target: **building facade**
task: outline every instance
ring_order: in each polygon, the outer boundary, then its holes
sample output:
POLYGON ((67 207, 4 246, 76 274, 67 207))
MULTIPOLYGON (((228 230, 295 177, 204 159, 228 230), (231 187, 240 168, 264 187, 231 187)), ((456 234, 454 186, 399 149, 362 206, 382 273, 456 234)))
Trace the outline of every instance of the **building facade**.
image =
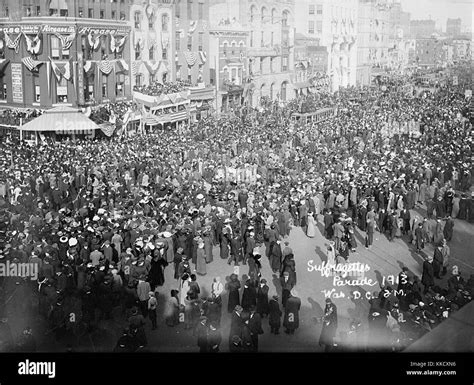
POLYGON ((419 38, 421 39, 416 39, 415 62, 418 66, 423 67, 441 67, 446 60, 445 54, 447 54, 443 48, 444 42, 438 39, 434 38, 419 38))
POLYGON ((156 81, 162 82, 169 81, 174 81, 176 77, 174 61, 175 55, 175 36, 174 5, 172 1, 168 0, 151 0, 147 3, 140 0, 134 0, 130 8, 129 18, 132 32, 131 39, 130 59, 133 63, 132 70, 132 86, 138 86, 149 85, 156 81))
POLYGON ((449 18, 447 19, 446 28, 446 35, 450 37, 458 37, 461 35, 462 29, 462 22, 461 18, 453 19, 449 18))
POLYGON ((410 36, 413 38, 430 38, 432 34, 436 33, 436 24, 434 20, 411 20, 410 25, 410 36))
POLYGON ((5 106, 47 108, 61 104, 77 106, 122 100, 130 95, 130 60, 127 54, 130 46, 130 30, 127 20, 129 13, 129 5, 124 1, 98 1, 78 0, 74 2, 59 0, 48 1, 12 0, 4 0, 0 10, 0 37, 3 48, 0 70, 0 103, 5 106))
POLYGON ((357 20, 358 0, 323 0, 319 1, 305 0, 298 2, 295 8, 296 24, 296 32, 307 37, 313 37, 319 39, 319 44, 327 49, 327 73, 330 79, 331 89, 335 91, 342 87, 356 85, 357 52, 357 20))
POLYGON ((209 52, 209 6, 210 0, 175 0, 175 21, 176 25, 175 36, 175 71, 177 79, 187 80, 194 84, 202 83, 209 84, 209 62, 208 58, 209 52))
POLYGON ((248 75, 247 71, 248 67, 247 49, 248 33, 236 19, 231 20, 218 18, 218 12, 214 13, 211 5, 210 16, 211 14, 210 44, 210 52, 209 56, 210 62, 210 83, 216 88, 216 111, 225 113, 239 107, 243 104, 243 96, 244 88, 248 75))
POLYGON ((453 51, 453 60, 458 62, 461 61, 468 61, 472 59, 472 40, 471 40, 467 38, 458 38, 460 39, 455 39, 452 41, 453 51))

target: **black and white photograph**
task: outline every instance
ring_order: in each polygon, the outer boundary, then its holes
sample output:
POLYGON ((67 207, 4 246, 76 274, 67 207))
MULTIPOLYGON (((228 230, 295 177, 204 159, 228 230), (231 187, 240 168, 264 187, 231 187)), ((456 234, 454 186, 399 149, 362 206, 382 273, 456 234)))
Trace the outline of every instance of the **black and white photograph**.
POLYGON ((274 370, 293 372, 277 363, 301 353, 302 362, 339 373, 347 362, 386 369, 393 360, 394 376, 406 382, 430 379, 459 384, 474 384, 474 238, 473 123, 473 0, 0 0, 0 385, 40 381, 63 383, 72 376, 91 376, 68 361, 101 366, 115 361, 115 370, 133 360, 166 369, 165 358, 171 356, 179 376, 181 356, 199 363, 197 375, 214 361, 226 366, 230 357, 263 363, 270 352, 274 370))

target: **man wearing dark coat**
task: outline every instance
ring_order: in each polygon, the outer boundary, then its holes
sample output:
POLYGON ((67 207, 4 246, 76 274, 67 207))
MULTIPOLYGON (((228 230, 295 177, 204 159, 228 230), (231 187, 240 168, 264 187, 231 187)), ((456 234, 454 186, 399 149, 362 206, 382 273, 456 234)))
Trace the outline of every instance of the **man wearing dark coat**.
POLYGON ((270 260, 270 265, 274 274, 280 271, 282 259, 282 249, 281 251, 280 241, 276 240, 270 244, 270 252, 269 256, 270 260))
POLYGON ((233 312, 235 307, 240 304, 240 299, 239 290, 241 286, 240 282, 236 274, 232 274, 230 277, 230 281, 227 285, 228 293, 229 293, 228 298, 228 311, 229 313, 233 312))
POLYGON ((249 311, 251 307, 256 305, 257 295, 255 284, 250 279, 246 281, 242 295, 242 298, 241 305, 245 311, 249 311))
POLYGON ((333 226, 334 222, 332 214, 330 210, 327 210, 325 214, 324 215, 325 237, 328 239, 332 239, 333 235, 333 226))
POLYGON ((294 283, 291 279, 290 277, 290 273, 286 270, 280 278, 280 282, 282 289, 282 304, 284 308, 286 306, 286 302, 290 295, 290 293, 293 288, 295 284, 294 283))
POLYGON ((257 311, 263 319, 267 314, 268 316, 269 311, 268 296, 269 288, 265 279, 262 279, 259 284, 258 288, 257 289, 257 302, 256 300, 257 311))
POLYGON ((271 329, 271 333, 274 334, 278 335, 281 324, 281 317, 282 313, 280 309, 278 300, 279 300, 278 296, 276 295, 275 294, 269 302, 269 324, 271 329))
POLYGON ((258 350, 258 337, 259 335, 264 333, 262 326, 261 318, 256 309, 253 305, 250 309, 250 313, 248 323, 248 327, 250 332, 250 336, 252 341, 252 351, 257 352, 258 350))
POLYGON ((441 279, 440 274, 443 264, 443 259, 442 246, 438 244, 435 248, 434 252, 433 265, 433 271, 434 275, 437 279, 441 279))
POLYGON ((451 241, 453 234, 454 224, 454 220, 448 215, 443 231, 444 239, 445 237, 446 241, 451 241))
POLYGON ((421 281, 424 286, 424 290, 423 294, 425 294, 428 292, 430 288, 434 286, 434 276, 433 261, 433 257, 429 256, 428 255, 428 259, 424 261, 423 266, 422 279, 421 281))
POLYGON ((233 310, 232 312, 231 319, 231 323, 229 337, 229 345, 230 347, 235 336, 236 337, 241 338, 242 334, 242 330, 244 325, 244 322, 242 318, 242 314, 243 310, 241 306, 237 305, 233 310))
POLYGON ((295 292, 294 288, 291 292, 289 297, 286 302, 285 308, 285 312, 283 325, 285 328, 285 333, 290 334, 294 334, 295 330, 299 327, 299 311, 301 307, 301 300, 297 296, 296 290, 295 292))
POLYGON ((338 324, 337 315, 337 309, 336 304, 332 303, 331 299, 327 298, 326 303, 324 314, 322 321, 323 325, 319 341, 319 346, 325 345, 325 352, 331 351, 334 345, 334 338, 336 334, 338 324))

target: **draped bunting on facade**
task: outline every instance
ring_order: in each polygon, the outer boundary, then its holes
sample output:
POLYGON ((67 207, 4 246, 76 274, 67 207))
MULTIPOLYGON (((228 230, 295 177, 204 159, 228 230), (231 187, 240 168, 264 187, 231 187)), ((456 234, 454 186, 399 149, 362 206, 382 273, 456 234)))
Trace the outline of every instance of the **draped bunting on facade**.
POLYGON ((151 75, 155 75, 158 70, 160 66, 160 62, 159 61, 155 61, 149 60, 144 62, 146 67, 151 75))
POLYGON ((99 68, 101 72, 107 75, 112 71, 113 67, 112 63, 107 59, 106 59, 99 62, 99 68))
POLYGON ((28 71, 33 71, 37 69, 37 67, 44 63, 43 61, 39 61, 35 60, 30 57, 26 57, 22 59, 22 63, 30 70, 28 71))
POLYGON ((133 76, 135 76, 140 73, 140 71, 142 63, 141 61, 134 61, 132 64, 132 69, 131 71, 133 76))
POLYGON ((87 73, 91 72, 93 70, 94 66, 93 67, 94 62, 90 60, 86 61, 85 62, 83 68, 84 68, 84 72, 87 73))
POLYGON ((193 34, 196 29, 197 25, 197 21, 190 20, 190 25, 188 31, 188 35, 189 35, 193 34))
POLYGON ((41 47, 41 39, 39 34, 37 34, 32 40, 27 34, 23 33, 26 43, 26 50, 30 53, 34 55, 38 55, 40 51, 41 47))
POLYGON ((95 50, 99 47, 100 43, 100 35, 94 35, 92 31, 87 35, 88 42, 91 49, 95 50))
POLYGON ((64 79, 69 80, 71 79, 71 63, 68 61, 65 62, 53 61, 50 57, 51 67, 58 83, 62 76, 64 79))
POLYGON ((15 38, 11 38, 9 34, 6 32, 4 32, 5 36, 5 41, 8 48, 13 49, 14 49, 17 54, 19 51, 19 45, 21 37, 21 33, 18 34, 15 38))
POLYGON ((207 56, 206 52, 202 51, 199 51, 199 55, 201 60, 201 63, 204 65, 207 61, 207 56))
POLYGON ((193 52, 187 51, 189 52, 184 52, 184 55, 187 63, 189 67, 190 67, 194 66, 197 60, 197 56, 195 52, 193 52))
POLYGON ((119 36, 115 37, 111 32, 110 37, 110 49, 112 53, 120 53, 122 50, 123 49, 126 38, 126 35, 122 36, 119 36))
POLYGON ((62 50, 69 50, 76 36, 76 32, 74 32, 68 35, 58 34, 60 33, 55 32, 54 35, 60 40, 61 44, 62 50))
POLYGON ((115 72, 117 73, 124 72, 128 72, 129 68, 129 66, 128 65, 124 59, 119 59, 115 61, 115 72))

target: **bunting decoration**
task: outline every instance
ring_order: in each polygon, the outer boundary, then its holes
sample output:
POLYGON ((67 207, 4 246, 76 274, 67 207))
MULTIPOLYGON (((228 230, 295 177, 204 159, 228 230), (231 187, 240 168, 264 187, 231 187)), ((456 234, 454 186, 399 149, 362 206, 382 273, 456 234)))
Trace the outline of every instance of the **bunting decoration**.
POLYGON ((51 64, 52 70, 58 82, 61 78, 62 77, 66 79, 67 80, 71 80, 71 63, 69 62, 55 62, 50 58, 49 57, 51 64))
POLYGON ((44 63, 44 62, 35 60, 30 57, 26 57, 22 59, 22 63, 28 68, 30 72, 37 70, 37 67, 44 63))
POLYGON ((50 57, 51 65, 51 67, 53 72, 55 76, 58 83, 61 78, 62 74, 62 69, 61 71, 60 66, 52 61, 50 57))
POLYGON ((76 32, 74 32, 68 35, 63 35, 58 33, 54 33, 54 34, 61 42, 62 51, 70 49, 71 46, 76 36, 76 32))
POLYGON ((27 34, 23 33, 26 43, 27 47, 26 48, 28 52, 34 55, 38 55, 40 51, 41 47, 41 39, 39 34, 36 35, 33 39, 29 38, 27 34))
POLYGON ((123 59, 117 59, 115 63, 115 72, 117 73, 124 72, 128 72, 129 68, 129 67, 125 60, 123 59))
POLYGON ((154 62, 154 61, 149 60, 144 62, 148 70, 151 75, 155 75, 158 70, 160 66, 160 62, 158 61, 154 62))
POLYGON ((3 74, 7 66, 10 61, 9 59, 0 59, 0 75, 4 75, 3 74))
POLYGON ((207 60, 207 56, 206 52, 202 51, 199 51, 199 55, 202 65, 206 64, 207 60))
POLYGON ((189 36, 193 34, 197 27, 197 21, 195 21, 191 20, 190 23, 189 29, 188 30, 188 34, 189 36))
POLYGON ((19 51, 19 46, 21 35, 22 34, 18 34, 13 40, 7 32, 4 32, 6 44, 8 48, 13 49, 14 49, 17 54, 19 51))
POLYGON ((94 67, 93 66, 93 61, 89 60, 87 60, 86 62, 85 60, 84 67, 84 72, 87 73, 91 72, 92 71, 94 67))
POLYGON ((113 66, 111 62, 107 59, 106 59, 99 62, 99 67, 100 71, 106 75, 109 75, 113 68, 113 66))
POLYGON ((126 35, 122 36, 115 37, 113 34, 110 34, 110 51, 113 53, 120 53, 122 50, 123 49, 126 38, 126 35))
POLYGON ((46 72, 47 80, 48 96, 50 96, 50 81, 50 71, 51 63, 48 61, 46 62, 47 68, 46 72))
POLYGON ((91 30, 87 36, 88 42, 91 49, 95 51, 99 47, 100 43, 100 35, 94 36, 93 32, 91 30))
POLYGON ((115 130, 116 126, 114 123, 108 122, 110 123, 105 123, 100 125, 100 128, 103 133, 108 137, 111 137, 115 130))
POLYGON ((194 66, 197 60, 197 56, 196 53, 188 51, 189 52, 184 52, 184 55, 187 63, 189 67, 190 67, 194 66))

